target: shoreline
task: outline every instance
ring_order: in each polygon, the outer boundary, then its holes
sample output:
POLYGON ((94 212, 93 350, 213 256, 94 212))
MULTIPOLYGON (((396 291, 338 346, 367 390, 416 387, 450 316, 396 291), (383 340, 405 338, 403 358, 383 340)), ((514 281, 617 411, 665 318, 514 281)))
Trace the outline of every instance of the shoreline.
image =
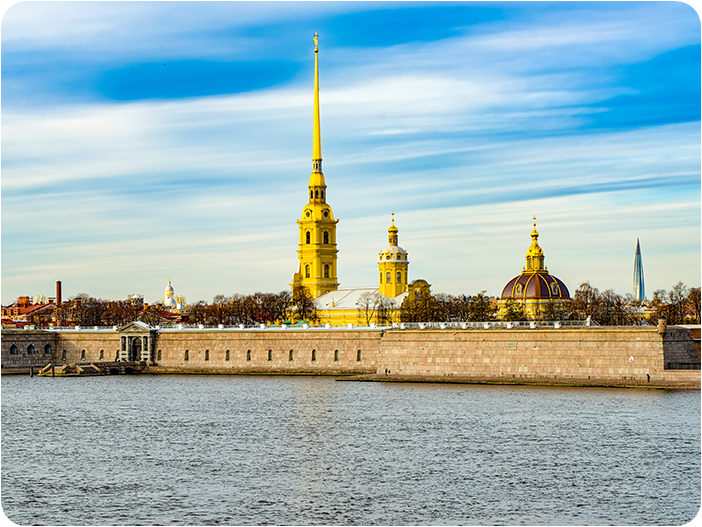
MULTIPOLYGON (((694 381, 674 381, 662 379, 654 379, 646 382, 636 378, 617 381, 610 379, 601 379, 570 378, 555 376, 506 377, 459 376, 395 374, 331 371, 324 372, 296 371, 244 370, 218 369, 184 369, 149 366, 143 370, 123 375, 206 375, 217 376, 228 375, 232 376, 241 375, 305 377, 333 377, 340 382, 379 382, 402 383, 452 384, 491 385, 595 388, 617 388, 667 390, 701 390, 700 376, 694 381)), ((1 370, 0 375, 18 376, 22 375, 29 376, 30 368, 5 369, 1 370)), ((84 375, 68 374, 54 377, 63 377, 102 376, 99 374, 88 374, 84 375)), ((38 370, 34 370, 33 375, 38 376, 38 370)))

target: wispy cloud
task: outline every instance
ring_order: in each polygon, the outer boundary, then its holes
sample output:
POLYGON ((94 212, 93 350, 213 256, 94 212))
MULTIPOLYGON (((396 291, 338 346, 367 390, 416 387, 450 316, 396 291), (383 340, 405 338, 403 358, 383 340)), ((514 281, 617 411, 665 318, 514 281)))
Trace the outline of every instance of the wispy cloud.
POLYGON ((285 289, 296 267, 297 217, 306 201, 306 184, 311 165, 311 30, 328 30, 321 51, 322 144, 329 200, 338 218, 339 270, 342 286, 375 284, 377 252, 384 247, 389 212, 395 210, 413 277, 424 277, 440 291, 499 294, 502 284, 520 271, 534 213, 544 222, 543 244, 551 270, 574 289, 585 278, 602 288, 629 291, 634 239, 641 236, 648 283, 667 288, 680 279, 697 286, 700 266, 700 177, 699 72, 699 23, 685 4, 543 4, 493 11, 470 23, 468 16, 432 39, 423 28, 445 25, 440 8, 423 11, 412 4, 280 3, 27 3, 14 6, 3 20, 2 198, 3 303, 21 294, 43 293, 55 279, 63 279, 67 294, 82 292, 118 299, 135 291, 157 300, 169 274, 190 301, 223 293, 285 289), (257 89, 236 89, 218 95, 157 98, 126 90, 113 101, 100 80, 109 72, 113 90, 151 60, 178 61, 187 77, 189 60, 226 62, 225 75, 236 75, 236 61, 245 58, 261 67, 279 59, 294 64, 299 72, 257 89), (395 29, 381 46, 364 33, 374 19, 403 13, 413 25, 405 33, 395 29), (61 84, 35 66, 51 63, 71 81, 61 84), (351 20, 359 26, 357 39, 343 24, 351 20))

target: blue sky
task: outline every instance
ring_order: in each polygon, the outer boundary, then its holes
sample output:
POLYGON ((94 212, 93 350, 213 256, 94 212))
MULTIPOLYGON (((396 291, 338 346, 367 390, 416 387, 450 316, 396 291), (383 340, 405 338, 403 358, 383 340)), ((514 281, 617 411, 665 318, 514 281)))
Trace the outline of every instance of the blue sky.
POLYGON ((224 294, 285 290, 297 268, 297 222, 306 200, 312 148, 313 32, 319 31, 322 147, 329 202, 338 220, 339 277, 342 288, 377 285, 377 253, 387 245, 387 229, 394 210, 401 244, 410 254, 410 279, 425 278, 436 292, 499 295, 504 285, 522 269, 535 214, 549 270, 574 290, 586 279, 599 288, 631 293, 636 239, 641 239, 647 294, 679 282, 700 286, 700 19, 691 6, 672 2, 573 3, 189 2, 23 2, 8 8, 2 20, 2 304, 24 294, 53 296, 55 280, 62 280, 65 298, 82 292, 116 300, 138 292, 150 303, 161 299, 168 277, 189 302, 224 294))

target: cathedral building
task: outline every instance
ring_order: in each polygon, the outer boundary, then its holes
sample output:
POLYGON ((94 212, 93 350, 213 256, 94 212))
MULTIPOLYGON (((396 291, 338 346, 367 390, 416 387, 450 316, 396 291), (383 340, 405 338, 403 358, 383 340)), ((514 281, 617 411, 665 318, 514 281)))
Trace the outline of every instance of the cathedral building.
POLYGON ((568 289, 562 281, 548 272, 543 251, 538 243, 539 234, 536 228, 536 217, 534 217, 533 230, 531 234, 532 242, 526 253, 526 264, 523 268, 522 273, 508 282, 504 288, 498 302, 498 314, 501 318, 517 320, 522 320, 532 318, 547 318, 561 314, 567 307, 571 300, 568 289))
POLYGON ((313 141, 312 172, 309 179, 307 194, 308 203, 304 206, 301 216, 297 221, 299 234, 298 249, 298 270, 293 275, 291 286, 294 292, 301 287, 306 288, 315 301, 320 322, 335 325, 385 323, 393 319, 408 290, 408 260, 406 251, 398 245, 398 229, 394 223, 394 213, 388 233, 388 247, 379 254, 379 287, 352 289, 340 289, 337 272, 336 220, 331 207, 327 202, 327 188, 322 166, 319 94, 319 59, 318 36, 315 32, 315 47, 313 141))
POLYGON ((334 219, 332 208, 326 201, 327 188, 322 168, 319 96, 318 40, 315 32, 314 114, 313 131, 313 148, 312 171, 308 185, 309 200, 303 209, 301 217, 298 221, 299 233, 298 257, 299 263, 298 270, 293 276, 291 288, 306 287, 315 299, 328 291, 338 291, 337 267, 336 226, 339 221, 334 219))

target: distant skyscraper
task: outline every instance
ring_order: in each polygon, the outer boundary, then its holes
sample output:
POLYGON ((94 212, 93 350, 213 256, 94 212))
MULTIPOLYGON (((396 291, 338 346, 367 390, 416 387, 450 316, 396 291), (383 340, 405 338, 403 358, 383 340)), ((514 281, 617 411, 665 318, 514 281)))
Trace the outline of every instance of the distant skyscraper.
POLYGON ((639 239, 637 238, 634 267, 633 288, 633 295, 636 300, 643 301, 645 298, 644 276, 642 258, 640 250, 639 239))

